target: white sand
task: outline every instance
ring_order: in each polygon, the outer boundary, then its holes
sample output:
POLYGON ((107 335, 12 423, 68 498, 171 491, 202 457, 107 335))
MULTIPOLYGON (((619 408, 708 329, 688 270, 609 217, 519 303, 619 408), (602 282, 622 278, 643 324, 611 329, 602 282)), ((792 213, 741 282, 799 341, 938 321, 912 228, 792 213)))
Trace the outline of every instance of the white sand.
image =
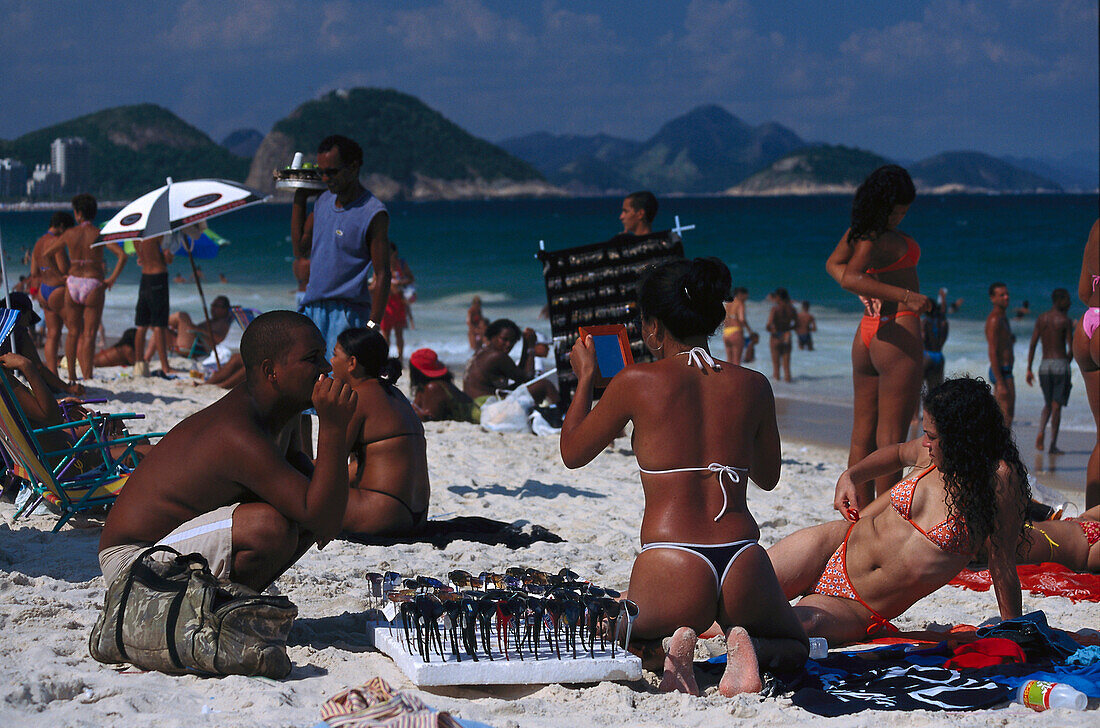
MULTIPOLYGON (((430 516, 479 515, 503 521, 541 524, 566 539, 563 544, 538 543, 521 551, 458 540, 442 551, 425 544, 371 547, 340 541, 310 552, 276 584, 301 610, 288 650, 295 667, 289 679, 276 683, 239 677, 204 679, 116 671, 89 658, 86 642, 105 593, 95 557, 101 522, 77 519, 57 534, 48 533, 56 519, 37 515, 11 526, 12 505, 0 505, 0 668, 0 725, 253 726, 312 726, 318 719, 321 702, 341 690, 379 675, 399 689, 415 689, 388 658, 364 646, 365 572, 385 569, 439 576, 456 567, 476 571, 526 565, 555 571, 564 565, 603 585, 625 589, 637 545, 643 501, 633 457, 623 440, 583 470, 569 471, 560 463, 556 438, 489 434, 472 425, 449 423, 427 425, 433 493, 430 516)), ((799 724, 816 718, 785 700, 745 696, 725 700, 711 686, 701 698, 656 693, 657 677, 647 672, 645 682, 418 691, 427 704, 494 726, 726 726, 732 721, 771 725, 799 724)), ((767 546, 796 528, 832 519, 831 492, 846 456, 843 452, 785 442, 783 477, 773 493, 750 489, 749 502, 767 546)), ((110 411, 142 410, 148 417, 135 431, 163 430, 222 394, 220 389, 192 386, 186 378, 175 381, 121 379, 117 369, 100 371, 90 393, 111 396, 110 411)), ((831 722, 839 726, 918 725, 976 725, 1025 720, 1044 725, 1095 725, 1096 714, 1053 711, 1037 716, 1014 704, 1004 709, 960 714, 866 712, 831 722)), ((978 593, 946 586, 895 620, 902 629, 938 629, 958 623, 977 624, 998 614, 993 592, 978 593)), ((1052 625, 1069 630, 1100 626, 1100 604, 1024 594, 1024 611, 1045 610, 1052 625)))

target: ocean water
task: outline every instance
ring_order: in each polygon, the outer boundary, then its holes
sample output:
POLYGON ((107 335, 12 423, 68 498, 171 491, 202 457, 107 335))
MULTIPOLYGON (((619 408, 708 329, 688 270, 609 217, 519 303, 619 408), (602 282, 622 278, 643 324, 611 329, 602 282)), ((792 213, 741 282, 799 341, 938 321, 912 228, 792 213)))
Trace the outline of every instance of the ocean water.
MULTIPOLYGON (((412 307, 416 327, 406 332, 406 353, 422 346, 434 347, 445 361, 459 365, 469 356, 464 320, 471 295, 480 294, 488 318, 506 316, 549 335, 549 323, 537 317, 547 299, 536 254, 541 240, 551 250, 604 240, 619 232, 617 199, 541 200, 391 203, 391 237, 415 273, 418 299, 412 307)), ((951 318, 951 333, 945 348, 948 374, 966 372, 984 375, 987 365, 982 325, 989 308, 986 287, 996 279, 1009 285, 1013 308, 1028 299, 1033 314, 1012 324, 1017 337, 1018 418, 1036 419, 1042 395, 1024 383, 1028 342, 1036 315, 1050 307, 1050 290, 1065 286, 1073 295, 1072 317, 1085 310, 1074 294, 1085 240, 1099 208, 1097 195, 979 196, 919 196, 901 227, 921 244, 920 281, 926 295, 946 286, 949 300, 964 299, 962 309, 951 318)), ((682 225, 696 225, 682 235, 687 256, 716 256, 729 263, 735 284, 750 289, 749 318, 752 327, 762 330, 767 314, 766 294, 778 286, 785 286, 795 300, 810 299, 819 325, 815 352, 793 352, 793 384, 775 383, 776 395, 826 402, 851 401, 849 348, 861 309, 857 298, 839 288, 825 272, 823 263, 846 228, 851 199, 841 196, 769 198, 669 198, 662 200, 656 228, 670 228, 677 215, 682 225)), ((294 280, 290 272, 289 204, 268 204, 241 210, 211 221, 216 231, 232 242, 214 260, 202 261, 207 299, 225 293, 233 303, 264 310, 293 307, 294 280)), ((49 211, 3 211, 0 220, 9 279, 18 280, 23 253, 48 226, 49 211)), ((110 339, 131 324, 140 271, 132 261, 107 299, 104 322, 110 339)), ((1062 421, 1064 429, 1091 429, 1092 423, 1079 373, 1074 368, 1074 391, 1062 421)), ((194 283, 173 285, 171 306, 199 314, 200 308, 194 283)), ((771 374, 766 345, 752 366, 771 374)), ((191 275, 187 259, 177 259, 171 271, 191 275)), ((106 221, 115 210, 104 209, 98 219, 106 221)), ((723 351, 716 336, 712 349, 723 351)))

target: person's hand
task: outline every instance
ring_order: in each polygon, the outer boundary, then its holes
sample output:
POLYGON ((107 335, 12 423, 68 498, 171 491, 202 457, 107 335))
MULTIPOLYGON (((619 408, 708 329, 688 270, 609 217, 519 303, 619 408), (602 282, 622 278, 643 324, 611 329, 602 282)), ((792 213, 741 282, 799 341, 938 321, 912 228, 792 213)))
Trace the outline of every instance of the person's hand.
POLYGON ((111 290, 117 279, 113 275, 104 280, 104 284, 107 290, 111 290))
POLYGON ((905 294, 905 298, 898 305, 898 309, 911 311, 919 313, 931 310, 932 302, 930 298, 920 293, 910 291, 905 294))
POLYGON ((1034 376, 1032 370, 1029 369, 1026 374, 1026 382, 1028 386, 1033 386, 1034 380, 1034 376))
POLYGON ((295 190, 294 199, 294 204, 305 204, 312 197, 318 196, 325 190, 315 189, 307 189, 299 188, 295 190))
POLYGON ((531 328, 525 328, 522 334, 522 340, 525 348, 529 348, 535 344, 537 340, 536 332, 531 328))
POLYGON ((588 335, 577 339, 571 350, 569 358, 571 367, 579 381, 593 374, 596 368, 596 359, 595 346, 592 337, 588 335))
POLYGON ((345 430, 355 412, 357 401, 357 393, 349 386, 321 374, 313 387, 312 401, 321 424, 331 424, 345 430))
POLYGON ((32 364, 28 358, 16 353, 9 352, 0 356, 0 365, 7 369, 14 370, 24 370, 32 364))
POLYGON ((845 470, 838 480, 835 491, 834 500, 834 507, 846 520, 854 522, 859 520, 859 511, 863 504, 859 503, 859 490, 851 479, 850 470, 845 470))

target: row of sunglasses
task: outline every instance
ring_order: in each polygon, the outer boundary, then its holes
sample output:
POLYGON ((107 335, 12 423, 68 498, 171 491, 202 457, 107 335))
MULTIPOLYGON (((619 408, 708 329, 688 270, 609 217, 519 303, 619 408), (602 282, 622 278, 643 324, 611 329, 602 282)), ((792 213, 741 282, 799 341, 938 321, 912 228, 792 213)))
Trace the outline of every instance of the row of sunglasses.
POLYGON ((405 646, 411 654, 414 648, 424 662, 430 662, 433 650, 446 662, 449 656, 460 663, 464 657, 474 660, 518 657, 562 658, 595 657, 597 641, 601 655, 609 647, 613 658, 619 641, 627 646, 639 607, 628 599, 619 599, 619 592, 583 581, 567 568, 554 575, 531 569, 509 569, 503 574, 484 572, 477 576, 461 570, 449 573, 451 586, 431 577, 406 578, 395 572, 367 574, 373 599, 392 604, 399 615, 405 646))

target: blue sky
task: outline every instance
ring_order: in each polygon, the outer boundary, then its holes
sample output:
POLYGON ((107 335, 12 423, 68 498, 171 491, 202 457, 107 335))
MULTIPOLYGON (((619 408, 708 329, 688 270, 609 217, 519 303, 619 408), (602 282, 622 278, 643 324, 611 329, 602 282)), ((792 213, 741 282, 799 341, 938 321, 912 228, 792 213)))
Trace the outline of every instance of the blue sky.
POLYGON ((697 0, 690 2, 517 2, 506 0, 359 2, 348 0, 287 0, 40 2, 1 0, 0 138, 7 138, 110 106, 147 102, 163 105, 218 140, 236 128, 254 127, 263 133, 302 102, 332 88, 376 85, 411 93, 476 135, 493 141, 537 131, 613 135, 644 140, 675 115, 700 104, 717 103, 751 124, 778 121, 806 139, 862 147, 899 159, 916 159, 945 150, 974 149, 988 153, 1055 158, 1100 148, 1100 72, 1098 68, 1098 6, 1096 0, 946 0, 836 3, 697 0))

